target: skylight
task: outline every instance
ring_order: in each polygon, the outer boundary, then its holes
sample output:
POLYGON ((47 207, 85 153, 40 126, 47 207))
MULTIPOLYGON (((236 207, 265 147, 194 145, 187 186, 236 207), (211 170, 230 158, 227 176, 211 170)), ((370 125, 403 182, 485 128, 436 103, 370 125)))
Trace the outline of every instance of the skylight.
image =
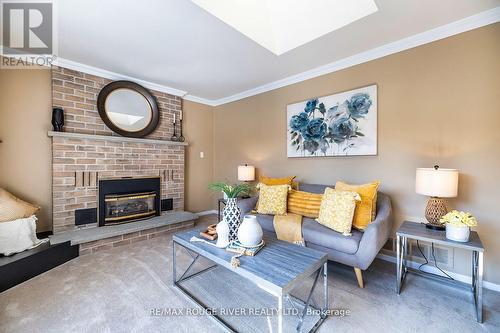
POLYGON ((190 0, 194 3, 275 54, 280 55, 286 52, 351 23, 377 11, 377 6, 373 0, 190 0))

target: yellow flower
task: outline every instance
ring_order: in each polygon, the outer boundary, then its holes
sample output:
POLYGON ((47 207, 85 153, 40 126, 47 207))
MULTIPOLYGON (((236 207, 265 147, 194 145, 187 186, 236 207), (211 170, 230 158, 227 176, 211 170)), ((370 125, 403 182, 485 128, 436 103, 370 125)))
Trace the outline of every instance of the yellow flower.
POLYGON ((477 222, 476 218, 471 215, 470 213, 461 211, 453 210, 452 211, 443 216, 440 220, 440 222, 444 223, 448 223, 455 226, 468 227, 473 227, 477 226, 477 222))

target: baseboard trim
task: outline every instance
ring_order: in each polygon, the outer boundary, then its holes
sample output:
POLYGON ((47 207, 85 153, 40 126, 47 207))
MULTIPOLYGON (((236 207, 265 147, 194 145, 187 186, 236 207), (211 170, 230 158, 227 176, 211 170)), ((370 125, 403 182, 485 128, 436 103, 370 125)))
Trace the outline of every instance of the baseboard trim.
POLYGON ((196 214, 199 216, 203 216, 208 215, 217 214, 217 210, 206 210, 208 211, 203 211, 195 213, 196 214))
MULTIPOLYGON (((471 277, 466 275, 456 273, 445 270, 444 271, 448 274, 454 279, 458 281, 466 283, 470 283, 471 277)), ((483 288, 495 291, 500 292, 500 284, 498 284, 486 281, 483 280, 483 288)), ((396 263, 396 257, 390 255, 379 253, 376 258, 389 262, 396 263)), ((422 270, 431 273, 439 274, 440 273, 438 269, 430 265, 422 266, 422 270)), ((417 269, 422 264, 412 261, 408 260, 407 262, 410 267, 417 269)))

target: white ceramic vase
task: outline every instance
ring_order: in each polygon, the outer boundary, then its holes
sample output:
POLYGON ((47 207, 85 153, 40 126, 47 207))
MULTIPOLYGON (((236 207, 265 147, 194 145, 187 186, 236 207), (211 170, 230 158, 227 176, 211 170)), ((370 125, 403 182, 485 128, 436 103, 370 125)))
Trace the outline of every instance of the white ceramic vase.
POLYGON ((216 227, 217 235, 217 239, 216 246, 220 248, 224 248, 228 246, 229 244, 229 227, 228 223, 224 220, 223 220, 218 223, 216 227))
POLYGON ((243 221, 239 227, 237 237, 238 235, 238 240, 243 246, 250 247, 260 244, 262 240, 263 232, 261 227, 257 220, 256 216, 252 215, 246 215, 243 219, 243 221))
POLYGON ((459 242, 468 242, 470 234, 470 228, 466 226, 456 226, 449 223, 447 223, 446 226, 446 237, 447 239, 459 242))

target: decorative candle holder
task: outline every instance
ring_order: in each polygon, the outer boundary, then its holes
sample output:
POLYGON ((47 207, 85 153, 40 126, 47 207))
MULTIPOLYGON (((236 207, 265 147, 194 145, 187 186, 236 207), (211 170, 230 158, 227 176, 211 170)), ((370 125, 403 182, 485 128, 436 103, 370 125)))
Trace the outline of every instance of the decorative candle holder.
POLYGON ((180 142, 184 142, 185 140, 184 136, 183 138, 182 129, 182 117, 179 121, 180 125, 180 134, 177 139, 180 142))
POLYGON ((170 140, 173 141, 179 141, 179 136, 177 136, 176 131, 176 122, 174 117, 173 129, 174 131, 172 136, 170 140))

